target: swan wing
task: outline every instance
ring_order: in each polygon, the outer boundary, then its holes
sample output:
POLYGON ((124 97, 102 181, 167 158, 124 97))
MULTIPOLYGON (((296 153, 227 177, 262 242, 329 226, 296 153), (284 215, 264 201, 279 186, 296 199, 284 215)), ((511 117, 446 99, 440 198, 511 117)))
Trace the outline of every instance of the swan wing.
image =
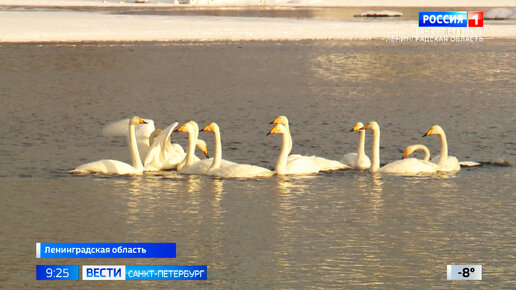
MULTIPOLYGON (((460 167, 461 165, 457 158, 454 156, 448 156, 448 158, 445 163, 445 164, 440 167, 439 171, 445 172, 456 171, 460 171, 460 167)), ((439 164, 440 159, 440 155, 438 155, 433 158, 430 160, 434 163, 439 164)))
POLYGON ((172 131, 179 125, 175 122, 169 126, 158 135, 149 149, 145 158, 144 162, 145 170, 151 171, 160 170, 167 170, 176 168, 178 164, 184 159, 186 155, 182 147, 178 144, 172 144, 170 143, 172 131))
POLYGON ((359 159, 357 153, 353 152, 354 153, 349 153, 344 155, 342 159, 340 161, 345 164, 349 166, 353 169, 357 169, 362 170, 370 168, 371 164, 370 158, 366 155, 364 155, 362 159, 359 159))
MULTIPOLYGON (((144 119, 148 124, 140 124, 135 126, 135 133, 137 141, 138 146, 138 150, 141 156, 146 156, 147 152, 149 149, 149 138, 152 133, 155 129, 154 121, 150 119, 144 119)), ((102 129, 102 134, 105 136, 129 136, 129 130, 128 128, 130 119, 123 119, 123 120, 112 122, 105 125, 102 129)))
POLYGON ((413 175, 434 173, 439 170, 439 166, 436 164, 418 159, 414 158, 405 158, 407 159, 398 160, 387 164, 379 169, 380 173, 392 174, 405 175, 413 175))
POLYGON ((246 164, 234 164, 223 167, 218 168, 214 170, 210 170, 206 173, 209 175, 221 177, 236 178, 261 177, 268 177, 273 175, 273 172, 265 168, 257 166, 246 164))
POLYGON ((141 174, 143 170, 137 170, 132 166, 126 163, 120 161, 108 159, 100 160, 84 164, 79 166, 73 170, 69 171, 69 173, 82 174, 98 173, 103 174, 117 174, 121 175, 136 174, 141 174))
POLYGON ((319 166, 317 165, 311 157, 303 156, 301 156, 296 158, 288 160, 287 161, 285 172, 284 174, 292 175, 309 174, 314 174, 319 172, 320 170, 319 166))
POLYGON ((322 171, 340 170, 343 169, 350 169, 351 167, 339 161, 327 159, 322 157, 312 156, 313 161, 319 166, 321 172, 322 171))
POLYGON ((355 167, 356 167, 357 162, 358 158, 358 154, 354 152, 352 153, 348 153, 343 156, 340 161, 343 163, 348 165, 354 168, 355 167))
MULTIPOLYGON (((206 174, 213 162, 213 158, 208 158, 210 159, 203 159, 196 162, 189 166, 184 165, 184 162, 181 167, 179 165, 178 167, 178 171, 185 174, 198 174, 196 175, 206 174)), ((235 165, 236 163, 222 159, 221 162, 221 168, 232 165, 235 165)))

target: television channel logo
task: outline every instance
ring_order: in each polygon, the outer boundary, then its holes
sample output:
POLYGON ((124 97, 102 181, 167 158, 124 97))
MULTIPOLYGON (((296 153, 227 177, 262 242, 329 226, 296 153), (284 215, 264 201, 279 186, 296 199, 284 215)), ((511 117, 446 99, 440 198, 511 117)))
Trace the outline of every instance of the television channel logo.
POLYGON ((419 11, 419 27, 483 27, 483 11, 419 11))

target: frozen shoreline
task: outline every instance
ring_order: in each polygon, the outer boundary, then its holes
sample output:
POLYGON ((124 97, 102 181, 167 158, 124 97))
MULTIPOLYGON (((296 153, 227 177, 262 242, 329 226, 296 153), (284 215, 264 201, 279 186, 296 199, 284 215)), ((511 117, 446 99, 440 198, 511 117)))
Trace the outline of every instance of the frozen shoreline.
MULTIPOLYGON (((416 35, 418 27, 417 21, 410 20, 398 21, 369 21, 365 22, 353 21, 321 20, 306 19, 298 20, 275 18, 195 16, 181 16, 113 15, 97 13, 46 11, 40 12, 0 12, 0 42, 70 42, 93 41, 161 41, 197 40, 206 41, 231 40, 300 40, 321 39, 352 40, 383 39, 394 36, 407 37, 416 35)), ((481 37, 488 38, 516 38, 516 21, 503 25, 486 23, 481 37)))
POLYGON ((516 7, 513 0, 456 0, 451 5, 449 0, 391 0, 387 1, 383 0, 190 0, 193 4, 178 4, 179 0, 148 0, 148 3, 135 3, 135 0, 127 0, 123 3, 117 0, 77 0, 0 0, 0 5, 13 6, 58 6, 71 7, 78 6, 121 7, 150 7, 154 6, 163 7, 167 6, 184 7, 195 7, 199 5, 206 7, 211 7, 230 6, 235 7, 258 6, 272 7, 276 6, 291 7, 373 7, 371 6, 380 7, 516 7))
MULTIPOLYGON (((262 17, 197 16, 191 15, 134 15, 105 13, 101 10, 81 11, 66 10, 28 9, 0 10, 0 43, 26 42, 83 42, 106 41, 119 42, 142 41, 227 41, 254 40, 358 40, 381 39, 396 37, 417 37, 418 23, 414 20, 393 20, 369 19, 368 21, 315 19, 297 19, 262 17)), ((485 21, 481 37, 486 38, 516 38, 516 21, 485 21)), ((16 6, 25 5, 55 5, 73 4, 79 6, 103 7, 102 1, 38 0, 24 0, 20 1, 0 0, 0 5, 16 3, 16 6)), ((125 3, 117 5, 144 7, 150 4, 125 3)), ((178 7, 197 7, 194 5, 174 5, 178 7)), ((115 2, 109 1, 104 5, 111 5, 115 2)), ((399 0, 392 2, 399 3, 404 2, 399 0)), ((357 1, 341 1, 347 3, 357 1)), ((166 4, 156 4, 162 7, 166 4)))

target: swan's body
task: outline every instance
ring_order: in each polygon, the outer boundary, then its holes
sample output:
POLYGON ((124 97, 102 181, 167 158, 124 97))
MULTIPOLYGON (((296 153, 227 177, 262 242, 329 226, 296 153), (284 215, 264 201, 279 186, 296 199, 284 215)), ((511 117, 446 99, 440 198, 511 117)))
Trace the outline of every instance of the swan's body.
MULTIPOLYGON (((147 123, 143 123, 135 126, 135 134, 137 142, 139 152, 140 156, 146 156, 150 146, 149 140, 151 135, 155 130, 154 120, 149 119, 142 119, 147 123)), ((103 127, 102 131, 103 135, 108 136, 129 136, 129 132, 128 127, 130 119, 123 119, 123 120, 112 122, 103 127)))
POLYGON ((372 157, 373 161, 370 170, 373 173, 383 173, 387 174, 408 175, 413 175, 433 173, 437 171, 438 167, 434 164, 428 162, 424 162, 415 158, 411 158, 400 160, 395 161, 388 164, 380 168, 380 129, 378 123, 374 121, 371 121, 364 126, 363 129, 369 129, 373 131, 374 140, 373 143, 372 157))
POLYGON ((365 130, 361 130, 359 129, 365 126, 361 122, 357 122, 354 127, 351 131, 359 131, 360 137, 358 148, 356 154, 355 152, 351 153, 345 154, 341 160, 342 163, 349 165, 352 169, 356 169, 360 170, 369 169, 371 165, 371 161, 364 151, 365 143, 365 130))
POLYGON ((131 153, 133 166, 117 160, 105 159, 97 161, 84 164, 79 166, 70 172, 71 173, 86 174, 90 173, 113 174, 125 175, 132 174, 139 174, 143 173, 143 167, 138 150, 136 137, 135 134, 135 125, 140 124, 144 124, 146 123, 143 119, 136 117, 131 118, 129 122, 129 142, 131 153))
MULTIPOLYGON (((419 150, 423 150, 425 153, 424 161, 430 161, 430 152, 428 148, 424 145, 420 144, 415 144, 417 145, 411 145, 406 147, 404 153, 404 158, 407 156, 411 155, 414 151, 419 150)), ((463 167, 474 167, 479 166, 482 164, 481 163, 473 161, 459 161, 460 166, 463 167)), ((439 161, 440 157, 440 154, 432 158, 431 162, 435 164, 439 161)))
MULTIPOLYGON (((188 133, 189 137, 189 143, 188 150, 186 156, 182 162, 176 167, 178 171, 184 174, 205 174, 207 170, 212 166, 213 160, 212 158, 201 160, 196 160, 195 152, 195 148, 198 141, 198 137, 199 129, 197 123, 193 121, 189 121, 176 130, 182 132, 188 133)), ((228 161, 222 161, 221 166, 231 165, 235 163, 228 161)))
MULTIPOLYGON (((327 171, 345 169, 349 169, 349 166, 339 161, 327 159, 322 157, 314 156, 304 156, 297 154, 293 154, 288 156, 288 161, 293 160, 300 158, 311 158, 313 162, 315 162, 319 167, 319 171, 327 171)), ((288 152, 291 152, 293 143, 289 127, 289 122, 287 116, 280 116, 270 123, 272 124, 279 124, 284 126, 287 133, 287 138, 288 152)))
MULTIPOLYGON (((411 155, 414 151, 419 150, 423 150, 425 153, 424 161, 429 161, 430 159, 430 151, 425 145, 419 144, 415 145, 411 145, 406 147, 404 153, 404 158, 407 156, 411 155)), ((471 161, 459 161, 460 166, 471 167, 480 166, 481 164, 482 163, 471 161)), ((434 164, 440 160, 440 155, 436 155, 432 160, 432 164, 434 164)))
POLYGON ((440 156, 432 158, 432 162, 436 163, 440 167, 439 171, 443 171, 447 172, 452 171, 460 171, 460 164, 457 158, 453 156, 448 156, 448 147, 447 143, 446 136, 443 129, 438 125, 434 125, 431 129, 426 132, 423 136, 424 137, 431 135, 439 135, 441 139, 441 151, 440 156))
POLYGON ((215 123, 210 123, 201 130, 204 131, 214 132, 215 144, 215 155, 212 163, 206 174, 211 176, 224 177, 238 178, 257 177, 265 177, 272 176, 273 172, 265 168, 257 166, 246 164, 237 164, 229 165, 221 167, 222 160, 222 151, 220 131, 219 126, 215 123))
POLYGON ((299 155, 293 158, 288 158, 290 152, 289 139, 289 132, 287 128, 281 124, 276 124, 267 135, 272 134, 282 134, 283 138, 283 142, 281 151, 277 161, 275 170, 278 175, 290 175, 313 174, 318 173, 320 169, 319 165, 315 162, 313 158, 299 155))

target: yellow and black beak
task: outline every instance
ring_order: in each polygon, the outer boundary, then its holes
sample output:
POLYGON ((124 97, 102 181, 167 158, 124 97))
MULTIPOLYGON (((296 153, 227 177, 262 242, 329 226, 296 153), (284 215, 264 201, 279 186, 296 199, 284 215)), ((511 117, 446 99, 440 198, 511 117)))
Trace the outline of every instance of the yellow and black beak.
POLYGON ((202 150, 202 151, 207 158, 210 158, 208 152, 208 150, 206 149, 204 150, 202 150))
POLYGON ((148 122, 141 118, 139 120, 139 124, 148 124, 148 122))
POLYGON ((429 129, 431 130, 427 130, 429 131, 425 133, 422 137, 424 137, 428 136, 432 134, 432 129, 429 129))
POLYGON ((277 133, 277 125, 273 127, 267 134, 268 137, 270 134, 274 134, 277 133))
POLYGON ((175 129, 174 132, 184 132, 184 125, 185 127, 184 123, 183 125, 175 129))
POLYGON ((208 126, 206 126, 202 129, 200 130, 202 131, 208 131, 208 126))
POLYGON ((403 155, 402 159, 408 158, 407 157, 407 152, 404 152, 403 155))

